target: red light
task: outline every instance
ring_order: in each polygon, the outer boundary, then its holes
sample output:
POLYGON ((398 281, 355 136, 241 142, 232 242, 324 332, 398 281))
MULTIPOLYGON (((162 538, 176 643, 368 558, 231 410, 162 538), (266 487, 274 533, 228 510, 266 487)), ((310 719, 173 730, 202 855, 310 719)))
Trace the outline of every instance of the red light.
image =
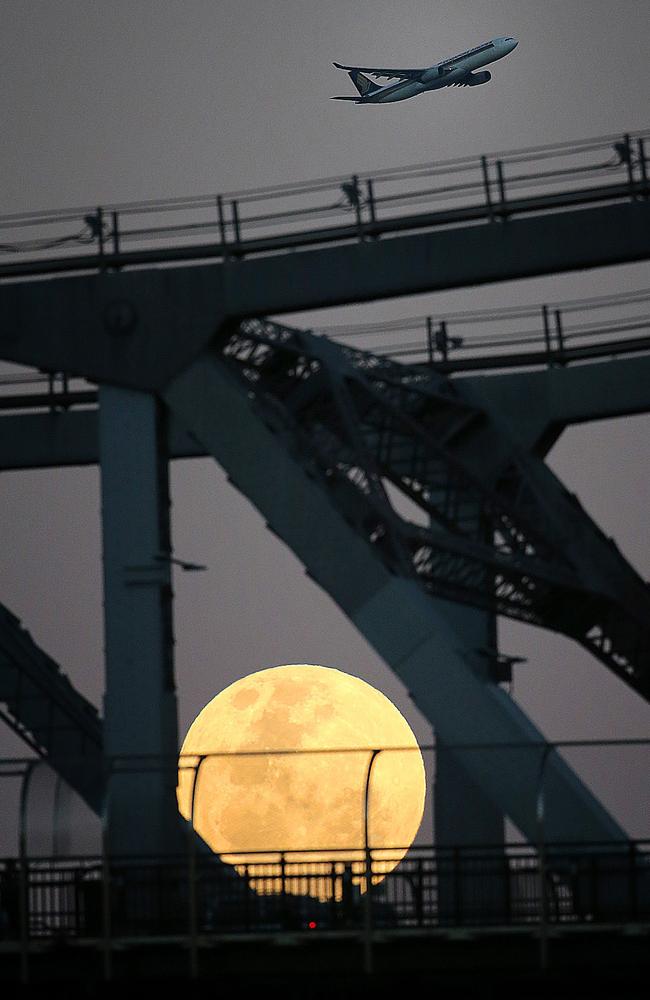
POLYGON ((314 929, 317 927, 317 923, 316 922, 312 920, 313 921, 309 921, 308 925, 309 929, 314 929))

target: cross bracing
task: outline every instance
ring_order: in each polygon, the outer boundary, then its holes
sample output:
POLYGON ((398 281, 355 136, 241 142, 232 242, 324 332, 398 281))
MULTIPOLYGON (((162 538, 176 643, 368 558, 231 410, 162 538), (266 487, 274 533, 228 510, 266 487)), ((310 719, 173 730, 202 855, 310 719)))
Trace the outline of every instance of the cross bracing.
POLYGON ((250 320, 219 342, 222 355, 247 383, 264 418, 276 422, 311 471, 319 474, 332 500, 392 570, 414 576, 430 594, 470 604, 569 635, 581 643, 643 696, 649 697, 650 594, 640 578, 541 461, 504 445, 503 436, 486 411, 467 403, 452 382, 425 369, 408 367, 354 349, 337 347, 312 335, 269 322, 250 320), (399 488, 430 520, 433 527, 412 524, 394 509, 384 482, 399 488), (471 460, 473 439, 481 438, 481 453, 494 455, 498 464, 489 473, 471 460))
MULTIPOLYGON (((543 744, 543 737, 504 692, 488 679, 477 655, 479 628, 456 630, 461 613, 500 613, 555 629, 578 640, 647 697, 647 593, 644 584, 540 460, 566 424, 647 409, 648 357, 618 360, 613 388, 607 364, 445 380, 456 364, 443 335, 435 365, 403 367, 364 352, 343 350, 289 328, 248 318, 649 259, 646 133, 468 162, 457 162, 342 181, 336 178, 300 189, 250 193, 194 204, 121 206, 1 220, 9 243, 0 270, 9 279, 0 286, 2 358, 65 376, 63 392, 7 403, 0 462, 4 469, 101 461, 102 473, 136 457, 163 459, 163 434, 150 436, 140 416, 160 398, 170 407, 169 455, 213 454, 318 582, 398 673, 446 744, 483 737, 486 742, 543 744), (68 408, 99 401, 92 387, 82 398, 67 380, 77 376, 99 384, 100 413, 124 420, 134 433, 101 445, 96 411, 68 408), (296 196, 317 199, 331 188, 339 201, 296 213, 287 204, 296 196), (148 225, 158 210, 179 212, 179 225, 148 225), (58 245, 34 244, 52 226, 64 228, 58 245), (29 227, 29 246, 16 249, 7 233, 29 227), (397 491, 419 513, 411 518, 394 499, 397 491), (383 182, 399 187, 395 198, 378 197, 383 182), (195 208, 208 215, 196 227, 185 215, 195 208), (87 231, 64 232, 77 219, 90 227, 87 231), (312 226, 322 209, 333 225, 312 226), (446 185, 444 172, 463 175, 458 184, 446 185), (51 411, 16 414, 33 403, 51 411), (269 214, 259 207, 267 196, 277 205, 269 214), (150 221, 131 228, 139 211, 150 221), (433 201, 415 214, 407 207, 433 201), (106 386, 119 388, 111 404, 106 386)), ((471 359, 468 368, 566 364, 583 358, 647 352, 647 337, 627 335, 638 326, 597 329, 588 345, 555 317, 538 350, 471 359)), ((549 834, 569 840, 626 836, 562 761, 548 757, 549 834)), ((515 760, 505 750, 488 761, 464 761, 473 780, 530 837, 535 836, 535 808, 521 790, 534 787, 540 774, 534 755, 515 760)), ((154 670, 171 659, 168 637, 148 608, 143 636, 154 670), (162 636, 163 654, 151 641, 162 636)), ((118 574, 105 606, 107 622, 120 629, 119 601, 137 618, 136 594, 118 574)), ((171 714, 151 711, 151 736, 168 756, 176 749, 171 714)), ((150 574, 147 585, 164 589, 159 555, 146 549, 139 569, 150 574)), ((109 540, 126 538, 118 489, 109 540)), ((105 729, 120 734, 119 712, 105 729)))
MULTIPOLYGON (((326 450, 327 462, 303 450, 302 418, 289 415, 283 402, 264 390, 259 369, 249 364, 245 375, 236 360, 224 361, 223 349, 240 343, 238 327, 217 348, 200 357, 170 385, 163 395, 174 417, 218 460, 233 484, 262 514, 270 531, 289 546, 314 581, 324 589, 404 683, 414 701, 432 724, 441 745, 467 745, 471 750, 458 753, 455 788, 478 787, 491 807, 509 816, 529 840, 536 837, 536 794, 543 755, 547 837, 578 842, 591 839, 626 840, 624 831, 557 754, 544 751, 544 737, 513 700, 486 673, 482 650, 487 632, 428 591, 406 560, 407 551, 396 534, 386 530, 397 513, 379 507, 372 475, 361 462, 338 469, 326 450), (491 748, 489 752, 471 752, 474 745, 491 748)), ((286 383, 287 360, 264 352, 268 366, 286 383)), ((250 358, 251 337, 244 332, 245 360, 250 358)), ((292 332, 283 327, 278 334, 286 342, 292 332)), ((456 830, 456 837, 472 836, 470 829, 456 830)), ((328 450, 332 437, 323 435, 328 450)), ((372 357, 363 360, 374 367, 372 357)))
POLYGON ((46 759, 95 812, 100 812, 103 789, 103 741, 102 722, 95 707, 75 689, 56 662, 37 645, 18 619, 4 606, 0 604, 0 701, 4 706, 0 716, 38 755, 46 759))

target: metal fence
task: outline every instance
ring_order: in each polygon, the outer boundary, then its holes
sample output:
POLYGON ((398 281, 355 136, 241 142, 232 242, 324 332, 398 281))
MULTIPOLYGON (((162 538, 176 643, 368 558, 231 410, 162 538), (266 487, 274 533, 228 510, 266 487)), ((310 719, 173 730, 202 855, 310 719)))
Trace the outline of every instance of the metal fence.
POLYGON ((542 365, 565 365, 573 362, 650 350, 650 289, 640 289, 619 294, 524 306, 512 306, 498 309, 451 312, 446 314, 408 317, 385 322, 350 324, 317 328, 317 333, 374 353, 407 360, 411 364, 427 363, 443 373, 542 365))
MULTIPOLYGON (((93 938, 118 940, 166 936, 189 937, 193 929, 200 935, 245 935, 255 933, 364 931, 366 895, 355 882, 351 863, 343 861, 304 863, 284 851, 251 863, 249 853, 239 866, 239 876, 214 857, 199 857, 192 867, 187 856, 115 858, 108 861, 105 857, 5 859, 0 862, 0 898, 2 939, 20 941, 22 906, 23 932, 30 941, 93 938), (314 893, 321 888, 322 899, 303 894, 308 880, 314 893)), ((527 846, 435 848, 421 845, 413 848, 397 869, 371 890, 368 899, 374 931, 457 928, 538 927, 545 899, 547 923, 560 927, 581 924, 628 924, 650 920, 650 840, 618 844, 549 845, 543 880, 537 851, 527 846)), ((369 872, 382 864, 371 857, 369 872)))
POLYGON ((323 243, 376 238, 384 234, 477 221, 504 220, 513 215, 612 200, 647 197, 649 168, 646 146, 650 130, 636 132, 384 170, 228 193, 15 214, 0 218, 0 275, 15 276, 61 271, 119 267, 161 261, 219 258, 232 259, 323 243))
MULTIPOLYGON (((545 304, 453 312, 447 314, 406 317, 391 321, 319 327, 314 332, 358 349, 405 360, 411 364, 426 364, 444 373, 544 366, 562 366, 582 361, 650 351, 650 289, 645 288, 619 294, 545 304)), ((97 387, 83 379, 61 373, 14 372, 0 377, 0 412, 37 410, 64 411, 72 407, 95 407, 98 402, 97 387)))
MULTIPOLYGON (((19 824, 18 850, 0 860, 0 940, 3 950, 16 953, 25 982, 36 955, 53 946, 75 943, 97 953, 107 979, 112 977, 114 953, 129 943, 145 947, 174 942, 185 948, 188 974, 198 976, 201 950, 221 942, 288 938, 307 941, 317 934, 323 941, 356 940, 359 945, 359 966, 372 971, 375 944, 389 936, 448 934, 460 928, 483 934, 497 928, 531 934, 539 943, 539 965, 546 967, 549 935, 567 931, 650 924, 650 840, 631 837, 607 842, 557 842, 552 835, 553 814, 546 800, 545 765, 560 745, 575 767, 581 753, 585 767, 595 770, 594 752, 605 749, 610 778, 624 772, 629 797, 648 768, 639 754, 647 754, 650 740, 575 741, 558 744, 444 746, 453 755, 524 752, 530 755, 530 786, 524 790, 537 817, 537 842, 434 847, 431 843, 431 796, 420 834, 411 846, 374 841, 373 767, 385 755, 405 753, 405 748, 306 751, 312 754, 355 754, 354 813, 350 846, 302 841, 289 845, 264 844, 262 849, 208 851, 195 834, 195 794, 203 766, 214 758, 230 766, 234 757, 258 758, 260 754, 215 753, 181 759, 180 766, 191 782, 191 805, 182 805, 182 782, 179 775, 179 803, 187 821, 185 846, 163 855, 123 855, 110 848, 110 808, 94 820, 95 845, 81 852, 64 830, 65 799, 60 782, 43 762, 26 760, 0 761, 5 812, 10 809, 12 781, 19 824), (34 827, 49 795, 54 825, 51 840, 36 837, 34 827)), ((115 758, 99 781, 150 784, 163 766, 158 757, 115 758)), ((423 747, 430 790, 435 747, 423 747)), ((290 763, 305 751, 276 751, 290 763)), ((68 814, 68 826, 79 826, 84 816, 68 814)), ((648 793, 644 777, 639 799, 648 793)), ((648 808, 640 801, 641 814, 647 819, 648 808)), ((175 770, 175 759, 163 767, 175 770)), ((317 808, 326 808, 326 795, 317 808)))

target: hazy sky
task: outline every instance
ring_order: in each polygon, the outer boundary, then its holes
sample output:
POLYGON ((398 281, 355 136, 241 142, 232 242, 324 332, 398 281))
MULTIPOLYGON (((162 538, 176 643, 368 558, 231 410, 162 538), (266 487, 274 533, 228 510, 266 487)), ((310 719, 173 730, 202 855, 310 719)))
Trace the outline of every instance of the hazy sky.
MULTIPOLYGON (((0 167, 3 212, 203 193, 393 166, 644 128, 648 122, 650 23, 647 0, 360 0, 110 0, 3 0, 0 65, 3 134, 0 167), (453 90, 382 108, 363 108, 327 100, 349 90, 349 80, 332 67, 332 61, 424 66, 498 34, 513 34, 521 40, 517 51, 495 67, 491 85, 473 90, 453 90)), ((178 691, 182 734, 205 702, 227 683, 250 671, 282 662, 321 662, 357 673, 392 696, 424 741, 431 734, 398 682, 250 507, 227 483, 213 461, 175 462, 172 473, 174 541, 178 557, 208 563, 207 574, 175 574, 178 691)), ((21 617, 38 642, 61 663, 79 689, 99 705, 102 691, 101 579, 98 471, 86 470, 2 474, 0 488, 3 543, 0 547, 0 599, 21 617)), ((530 658, 516 674, 515 696, 550 738, 647 735, 649 707, 569 640, 506 622, 501 629, 503 650, 530 658)), ((650 422, 645 416, 569 431, 551 455, 551 464, 645 577, 650 561, 646 524, 650 422)), ((379 303, 292 317, 292 323, 321 324, 587 296, 650 286, 647 263, 379 303)), ((649 835, 646 804, 615 777, 631 763, 630 751, 587 763, 594 785, 632 833, 649 835)), ((23 746, 8 733, 0 733, 0 752, 23 753, 23 746)))

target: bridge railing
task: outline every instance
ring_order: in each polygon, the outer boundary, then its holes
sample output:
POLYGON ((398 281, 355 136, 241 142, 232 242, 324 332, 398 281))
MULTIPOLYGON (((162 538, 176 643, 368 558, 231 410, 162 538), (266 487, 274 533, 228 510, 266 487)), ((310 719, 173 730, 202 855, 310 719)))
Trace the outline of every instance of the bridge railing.
MULTIPOLYGON (((545 765, 557 747, 576 769, 598 773, 612 796, 612 779, 625 772, 625 798, 631 800, 647 824, 647 757, 650 739, 577 740, 554 744, 480 744, 427 747, 212 753, 165 761, 147 756, 110 758, 96 780, 105 782, 105 803, 122 787, 132 799, 152 785, 152 775, 163 767, 178 775, 178 800, 187 833, 162 854, 119 852, 113 845, 109 810, 100 819, 66 800, 66 788, 43 761, 19 759, 0 761, 3 809, 0 828, 4 848, 0 854, 0 945, 16 954, 24 981, 42 945, 84 942, 99 953, 106 978, 110 978, 114 951, 129 943, 172 940, 185 945, 190 975, 198 975, 201 947, 224 938, 318 934, 335 940, 346 934, 360 943, 360 965, 371 969, 374 943, 384 933, 445 933, 452 928, 521 928, 540 939, 540 962, 544 964, 549 931, 642 923, 650 920, 650 840, 641 838, 561 842, 552 836, 555 806, 552 787, 547 789, 545 765), (453 755, 525 754, 531 777, 522 793, 537 816, 537 842, 431 846, 434 751, 453 755), (197 840, 195 829, 208 836, 201 798, 214 780, 221 788, 224 776, 243 778, 280 773, 291 786, 293 807, 302 799, 319 813, 327 812, 330 800, 340 812, 320 833, 321 842, 307 841, 299 823, 286 827, 294 842, 255 844, 263 787, 249 801, 247 815, 255 817, 243 843, 223 842, 211 853, 197 840), (404 753, 422 754, 429 793, 420 830, 411 846, 377 837, 382 810, 374 780, 391 774, 380 770, 397 753, 404 774, 404 753), (314 782, 305 757, 325 759, 335 786, 314 798, 314 782), (18 849, 7 850, 7 821, 13 797, 18 823, 18 849), (344 772, 348 797, 342 804, 337 780, 344 772), (48 833, 48 807, 52 813, 52 833, 48 833), (85 823, 85 850, 79 846, 85 823), (351 754, 354 762, 340 765, 351 754)), ((132 842, 137 845, 136 817, 132 842)))
POLYGON ((244 191, 8 215, 0 218, 0 275, 37 274, 41 270, 120 267, 149 261, 219 257, 225 259, 332 241, 376 238, 385 233, 473 221, 502 221, 517 213, 613 199, 645 197, 648 193, 648 130, 477 157, 469 157, 244 191))
POLYGON ((419 316, 383 322, 334 326, 318 328, 315 332, 358 348, 417 364, 426 363, 446 372, 483 369, 547 365, 563 365, 578 361, 650 350, 650 288, 620 294, 554 303, 419 316))
MULTIPOLYGON (((0 859, 1 940, 18 942, 21 936, 21 892, 26 900, 26 935, 30 941, 112 937, 115 941, 164 935, 186 938, 195 926, 199 935, 332 931, 363 932, 366 900, 354 881, 352 862, 335 859, 340 849, 332 848, 332 860, 315 862, 296 861, 295 852, 260 852, 259 862, 248 852, 237 865, 243 878, 234 878, 216 859, 202 856, 195 861, 191 886, 187 855, 112 857, 108 862, 102 856, 32 857, 21 865, 13 858, 0 859), (309 881, 313 894, 304 891, 309 881)), ((372 889, 369 901, 374 930, 415 930, 460 927, 538 927, 542 912, 541 888, 544 884, 547 921, 556 927, 647 922, 650 918, 650 841, 631 841, 623 851, 620 844, 549 844, 544 882, 540 880, 540 857, 534 849, 520 844, 438 848, 428 845, 414 846, 397 870, 372 889)), ((370 870, 381 869, 381 860, 371 860, 370 870)))
MULTIPOLYGON (((353 347, 413 364, 427 364, 444 373, 516 367, 562 366, 581 361, 650 351, 650 289, 641 289, 620 294, 545 304, 416 316, 385 322, 333 326, 317 328, 314 332, 353 347)), ((16 371, 0 375, 0 412, 40 410, 63 411, 71 407, 97 406, 97 387, 88 381, 59 372, 16 371)))

